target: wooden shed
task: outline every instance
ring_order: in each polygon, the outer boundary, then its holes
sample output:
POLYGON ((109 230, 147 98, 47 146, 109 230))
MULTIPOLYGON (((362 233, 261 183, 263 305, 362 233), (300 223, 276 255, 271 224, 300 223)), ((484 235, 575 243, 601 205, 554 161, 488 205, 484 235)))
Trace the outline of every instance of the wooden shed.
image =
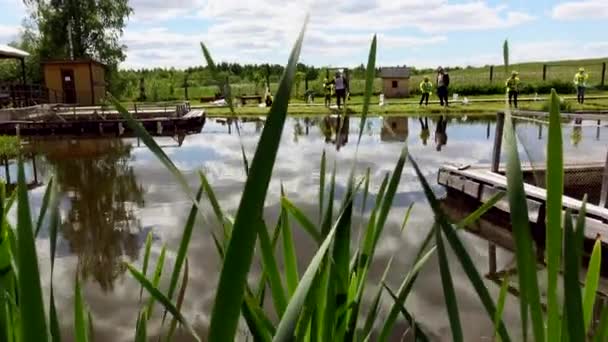
POLYGON ((381 141, 388 142, 402 142, 406 141, 409 133, 408 117, 384 117, 383 124, 381 130, 381 141))
POLYGON ((404 66, 405 67, 385 67, 381 68, 380 72, 380 76, 382 80, 383 86, 383 93, 386 98, 404 98, 409 96, 409 85, 410 73, 408 68, 404 66))
POLYGON ((49 91, 50 102, 74 104, 82 106, 99 105, 105 96, 106 89, 105 76, 105 66, 99 62, 89 59, 81 59, 77 60, 56 60, 43 62, 43 67, 45 84, 49 91))

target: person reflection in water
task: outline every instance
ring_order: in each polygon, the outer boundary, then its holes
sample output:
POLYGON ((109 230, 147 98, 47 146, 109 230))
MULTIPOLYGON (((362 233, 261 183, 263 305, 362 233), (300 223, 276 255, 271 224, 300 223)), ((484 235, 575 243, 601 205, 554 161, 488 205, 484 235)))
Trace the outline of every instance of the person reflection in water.
POLYGON ((342 146, 347 144, 348 140, 349 124, 349 117, 347 116, 342 117, 338 116, 326 116, 321 123, 320 127, 323 134, 325 138, 325 143, 335 144, 338 151, 342 146))
POLYGON ((438 121, 436 125, 435 137, 436 149, 437 151, 441 151, 442 147, 446 145, 447 143, 448 136, 447 135, 447 119, 446 119, 442 116, 440 116, 438 121))
POLYGON ((427 144, 428 139, 430 135, 430 133, 428 125, 428 118, 426 117, 424 117, 424 121, 423 122, 423 118, 419 118, 420 124, 421 124, 421 128, 420 137, 424 146, 428 145, 427 144))
POLYGON ((572 129, 571 137, 571 142, 574 147, 577 147, 582 140, 582 119, 578 118, 576 119, 575 120, 575 124, 572 129))

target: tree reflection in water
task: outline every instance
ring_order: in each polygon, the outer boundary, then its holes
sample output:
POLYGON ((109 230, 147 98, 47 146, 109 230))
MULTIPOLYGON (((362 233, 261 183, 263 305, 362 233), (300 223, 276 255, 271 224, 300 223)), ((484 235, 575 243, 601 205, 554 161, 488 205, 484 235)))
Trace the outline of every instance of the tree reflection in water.
POLYGON ((140 243, 141 223, 134 212, 144 204, 142 187, 138 184, 133 168, 129 164, 132 146, 120 140, 66 140, 43 144, 47 161, 55 168, 60 192, 69 197, 70 207, 61 227, 63 236, 69 243, 71 251, 78 256, 78 269, 83 279, 94 278, 104 291, 112 290, 115 279, 126 271, 122 261, 125 256, 131 259, 137 258, 140 243))

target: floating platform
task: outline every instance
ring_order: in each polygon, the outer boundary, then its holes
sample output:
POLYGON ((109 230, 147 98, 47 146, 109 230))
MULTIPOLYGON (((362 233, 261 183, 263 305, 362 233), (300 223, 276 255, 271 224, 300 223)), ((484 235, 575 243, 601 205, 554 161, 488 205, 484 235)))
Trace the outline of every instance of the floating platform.
MULTIPOLYGON (((448 191, 463 194, 473 202, 478 204, 486 202, 498 192, 505 192, 507 188, 507 180, 502 169, 497 172, 492 172, 489 166, 466 166, 462 167, 450 166, 444 166, 439 169, 438 178, 438 183, 446 187, 448 191)), ((564 166, 565 177, 564 182, 566 190, 562 200, 563 210, 569 209, 576 218, 582 205, 580 193, 569 193, 568 188, 575 190, 580 188, 595 189, 590 186, 582 184, 571 184, 576 181, 583 181, 592 182, 599 179, 601 184, 602 175, 604 170, 604 163, 569 166, 564 166)), ((546 204, 547 192, 543 187, 525 183, 524 188, 526 195, 529 219, 532 229, 539 230, 531 234, 536 235, 544 235, 546 204)), ((608 209, 589 201, 586 208, 586 222, 585 237, 589 240, 595 240, 598 236, 604 245, 608 245, 608 209)), ((507 197, 503 198, 493 206, 503 212, 509 214, 510 208, 507 197)), ((524 180, 534 176, 530 173, 539 171, 524 168, 524 180)), ((595 187, 597 194, 588 194, 592 197, 599 197, 599 184, 595 187)))
MULTIPOLYGON (((55 107, 46 111, 36 110, 29 114, 21 114, 19 119, 10 118, 9 120, 0 121, 0 135, 17 135, 25 137, 45 137, 49 136, 82 137, 132 137, 136 136, 125 120, 116 110, 104 110, 100 107, 84 107, 68 109, 60 107, 55 107)), ((140 112, 131 112, 135 119, 153 136, 172 137, 200 133, 206 121, 206 113, 202 110, 192 110, 186 105, 178 105, 169 109, 165 108, 146 108, 140 112)))

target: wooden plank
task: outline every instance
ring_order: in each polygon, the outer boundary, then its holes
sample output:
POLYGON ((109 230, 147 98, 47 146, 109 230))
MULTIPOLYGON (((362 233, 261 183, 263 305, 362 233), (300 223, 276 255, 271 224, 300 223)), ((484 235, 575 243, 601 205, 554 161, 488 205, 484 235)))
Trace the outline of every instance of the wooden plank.
POLYGON ((480 194, 480 188, 481 188, 479 183, 466 179, 465 178, 464 186, 464 190, 463 188, 464 193, 475 198, 479 198, 480 194))

